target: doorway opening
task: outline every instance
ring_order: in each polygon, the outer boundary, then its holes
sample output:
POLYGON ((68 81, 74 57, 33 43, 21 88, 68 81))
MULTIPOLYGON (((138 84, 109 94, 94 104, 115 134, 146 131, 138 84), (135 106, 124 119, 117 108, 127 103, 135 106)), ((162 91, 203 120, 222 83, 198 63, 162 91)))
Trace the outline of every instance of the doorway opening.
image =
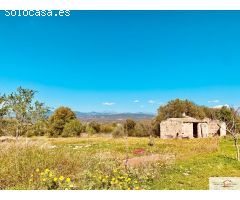
POLYGON ((193 136, 194 138, 198 138, 198 129, 197 126, 198 128, 198 123, 193 123, 193 136))

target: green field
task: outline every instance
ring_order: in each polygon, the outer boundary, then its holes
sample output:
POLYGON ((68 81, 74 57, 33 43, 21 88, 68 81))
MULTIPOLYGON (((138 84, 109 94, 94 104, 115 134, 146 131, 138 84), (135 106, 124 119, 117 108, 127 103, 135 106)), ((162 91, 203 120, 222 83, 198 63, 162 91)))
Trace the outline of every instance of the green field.
POLYGON ((17 142, 8 141, 0 143, 0 189, 107 189, 137 189, 178 190, 183 189, 190 190, 208 189, 208 178, 212 176, 240 176, 240 162, 236 161, 233 143, 230 139, 221 139, 215 138, 184 140, 164 140, 156 138, 153 146, 148 146, 149 138, 141 138, 115 139, 108 137, 98 137, 74 138, 48 138, 44 137, 26 138, 22 138, 17 142), (147 157, 153 155, 161 155, 163 158, 153 162, 145 162, 133 167, 125 167, 123 163, 126 157, 135 158, 147 157), (136 149, 144 150, 143 154, 134 153, 136 149))

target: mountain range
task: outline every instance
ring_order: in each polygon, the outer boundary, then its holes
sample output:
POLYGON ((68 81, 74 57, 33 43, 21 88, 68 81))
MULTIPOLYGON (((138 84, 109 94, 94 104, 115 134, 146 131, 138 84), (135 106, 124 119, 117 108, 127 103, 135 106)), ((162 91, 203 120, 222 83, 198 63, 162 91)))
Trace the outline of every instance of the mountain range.
POLYGON ((120 121, 125 120, 129 118, 133 119, 134 120, 145 120, 154 118, 155 116, 154 114, 144 113, 138 112, 140 113, 124 113, 106 112, 77 112, 79 111, 75 112, 77 116, 80 120, 87 121, 94 121, 92 120, 99 121, 120 121))

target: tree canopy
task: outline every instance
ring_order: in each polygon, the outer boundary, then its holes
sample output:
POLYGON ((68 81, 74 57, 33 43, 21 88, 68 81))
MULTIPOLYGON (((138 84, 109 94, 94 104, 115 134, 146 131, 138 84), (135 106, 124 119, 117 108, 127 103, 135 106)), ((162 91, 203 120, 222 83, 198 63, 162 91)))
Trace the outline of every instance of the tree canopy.
POLYGON ((202 119, 206 117, 212 119, 217 119, 223 121, 227 123, 231 121, 234 115, 236 109, 224 106, 220 108, 211 108, 204 106, 200 106, 188 100, 184 100, 176 99, 170 101, 165 105, 161 106, 158 110, 158 114, 155 121, 159 122, 165 120, 169 118, 180 118, 183 116, 183 112, 184 113, 188 116, 199 119, 202 119))
POLYGON ((26 132, 29 125, 32 125, 37 122, 46 119, 47 117, 48 108, 43 104, 45 103, 41 103, 38 101, 34 102, 34 98, 36 93, 37 92, 30 89, 25 89, 21 87, 19 87, 16 92, 14 92, 7 96, 5 95, 0 98, 1 109, 0 110, 0 114, 2 117, 6 115, 10 116, 10 118, 14 118, 16 122, 15 124, 16 128, 16 136, 21 135, 26 132))
POLYGON ((170 101, 165 105, 160 107, 158 110, 158 114, 157 118, 159 122, 160 121, 170 118, 181 118, 184 112, 187 116, 193 117, 198 119, 202 119, 207 116, 206 115, 206 114, 203 109, 203 108, 188 100, 184 100, 176 99, 170 101))
POLYGON ((50 129, 50 136, 58 136, 62 135, 65 125, 71 121, 72 120, 76 119, 76 115, 75 114, 70 108, 66 107, 58 107, 50 117, 49 119, 50 129))

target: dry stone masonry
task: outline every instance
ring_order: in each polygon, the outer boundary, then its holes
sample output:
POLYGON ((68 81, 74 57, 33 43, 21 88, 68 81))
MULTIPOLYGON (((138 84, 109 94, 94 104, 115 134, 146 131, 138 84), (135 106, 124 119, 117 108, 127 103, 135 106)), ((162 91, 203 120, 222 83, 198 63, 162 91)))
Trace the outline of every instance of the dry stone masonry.
POLYGON ((199 138, 204 138, 214 136, 225 136, 226 134, 226 126, 225 122, 222 122, 218 120, 212 120, 207 118, 202 120, 199 120, 191 117, 185 116, 181 118, 170 118, 160 123, 160 138, 165 138, 163 139, 172 138, 180 138, 184 139, 199 138))

